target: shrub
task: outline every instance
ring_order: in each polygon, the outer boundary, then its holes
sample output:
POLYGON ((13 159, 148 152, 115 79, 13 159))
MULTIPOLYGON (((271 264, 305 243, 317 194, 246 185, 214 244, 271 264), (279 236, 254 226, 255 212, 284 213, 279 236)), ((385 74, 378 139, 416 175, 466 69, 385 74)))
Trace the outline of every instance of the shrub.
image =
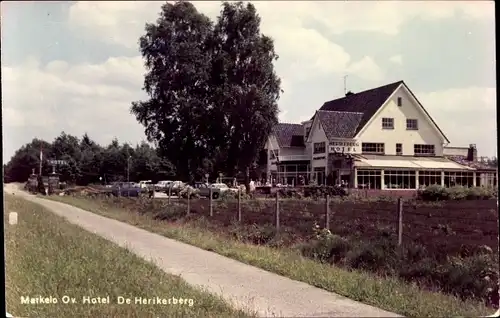
POLYGON ((229 229, 229 233, 236 239, 243 242, 247 242, 258 245, 262 245, 266 244, 270 242, 275 238, 276 234, 276 230, 274 226, 270 225, 260 226, 256 224, 249 226, 245 226, 238 224, 233 224, 229 229))
POLYGON ((399 268, 399 259, 396 253, 396 245, 392 240, 386 239, 382 239, 374 242, 365 242, 361 243, 349 252, 346 257, 346 262, 349 267, 356 269, 368 270, 379 273, 392 273, 394 270, 399 268))
POLYGON ((438 278, 441 284, 441 287, 444 292, 455 294, 464 299, 467 298, 486 299, 490 296, 491 290, 497 289, 498 275, 498 265, 492 255, 477 255, 472 257, 462 258, 455 257, 450 258, 449 262, 438 267, 437 272, 438 278))
POLYGON ((418 190, 417 195, 418 198, 425 201, 433 201, 446 200, 448 199, 448 195, 445 188, 438 185, 432 185, 418 190))
POLYGON ((300 246, 300 249, 303 256, 315 259, 321 262, 328 262, 337 263, 343 261, 351 247, 350 243, 344 238, 340 236, 332 234, 328 229, 321 229, 316 223, 313 229, 314 233, 314 239, 300 246))
POLYGON ((189 186, 185 186, 179 193, 179 197, 184 198, 188 198, 188 196, 191 198, 198 198, 199 196, 196 189, 188 185, 189 186))
POLYGON ((348 194, 346 189, 338 186, 305 186, 304 188, 303 186, 304 195, 305 197, 309 197, 318 198, 326 197, 326 195, 335 196, 347 196, 348 194))
POLYGON ((432 185, 419 190, 418 189, 417 195, 418 199, 426 201, 454 200, 467 200, 490 199, 495 198, 497 194, 495 188, 477 187, 470 187, 456 186, 448 188, 442 187, 438 185, 432 185))

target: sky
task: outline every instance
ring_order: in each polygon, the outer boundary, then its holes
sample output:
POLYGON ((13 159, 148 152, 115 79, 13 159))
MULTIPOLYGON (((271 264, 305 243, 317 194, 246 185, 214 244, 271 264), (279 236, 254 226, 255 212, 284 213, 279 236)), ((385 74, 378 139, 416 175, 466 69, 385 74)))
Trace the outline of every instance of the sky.
MULTIPOLYGON (((420 2, 374 1, 293 2, 277 1, 253 2, 262 20, 261 31, 274 39, 276 50, 280 57, 275 66, 284 91, 279 101, 280 121, 298 123, 311 117, 326 101, 341 97, 344 92, 344 78, 347 74, 347 89, 357 92, 401 80, 405 81, 451 142, 450 146, 466 146, 475 143, 480 156, 496 156, 496 96, 495 73, 494 2, 424 1, 420 2)), ((1 2, 1 40, 3 160, 7 162, 19 147, 36 137, 51 141, 63 131, 78 136, 88 133, 91 138, 106 146, 115 136, 120 141, 135 144, 145 140, 144 129, 129 112, 131 102, 147 98, 142 90, 144 69, 138 46, 138 39, 144 32, 145 22, 155 22, 163 2, 1 2)), ((220 11, 222 2, 194 2, 197 9, 214 20, 220 11)))

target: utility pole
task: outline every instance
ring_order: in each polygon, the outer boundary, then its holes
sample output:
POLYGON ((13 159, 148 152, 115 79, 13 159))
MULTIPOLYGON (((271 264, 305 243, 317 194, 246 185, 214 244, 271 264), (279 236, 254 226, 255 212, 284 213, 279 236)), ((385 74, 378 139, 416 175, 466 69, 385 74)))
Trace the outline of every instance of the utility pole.
POLYGON ((39 175, 42 176, 42 170, 43 154, 43 147, 41 144, 40 149, 40 153, 39 160, 40 158, 39 169, 39 175))
POLYGON ((127 159, 127 182, 129 182, 130 170, 130 160, 131 156, 130 155, 127 159))

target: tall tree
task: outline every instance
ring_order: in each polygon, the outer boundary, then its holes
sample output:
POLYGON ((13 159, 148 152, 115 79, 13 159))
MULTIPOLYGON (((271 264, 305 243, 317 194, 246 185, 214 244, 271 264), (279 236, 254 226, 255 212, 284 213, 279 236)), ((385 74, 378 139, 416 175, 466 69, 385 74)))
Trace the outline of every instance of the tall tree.
POLYGON ((272 39, 260 33, 260 19, 253 4, 233 3, 225 2, 214 30, 211 44, 213 52, 212 67, 212 102, 221 106, 214 111, 213 118, 217 118, 216 125, 212 126, 212 134, 225 134, 215 146, 226 155, 226 168, 231 172, 237 170, 245 172, 246 185, 248 190, 250 168, 254 165, 262 148, 273 127, 278 121, 278 107, 277 102, 281 92, 280 86, 281 82, 274 70, 273 63, 278 59, 272 39))
POLYGON ((181 177, 192 179, 194 170, 207 155, 207 142, 205 138, 207 127, 207 116, 208 84, 210 64, 209 50, 207 50, 207 39, 212 31, 212 25, 209 19, 198 11, 190 2, 181 1, 173 4, 167 3, 162 6, 160 16, 155 24, 147 23, 145 29, 146 33, 140 39, 140 50, 145 62, 147 71, 144 82, 144 89, 149 96, 149 100, 132 103, 131 112, 144 127, 148 140, 156 142, 160 149, 161 155, 167 158, 176 166, 181 177))

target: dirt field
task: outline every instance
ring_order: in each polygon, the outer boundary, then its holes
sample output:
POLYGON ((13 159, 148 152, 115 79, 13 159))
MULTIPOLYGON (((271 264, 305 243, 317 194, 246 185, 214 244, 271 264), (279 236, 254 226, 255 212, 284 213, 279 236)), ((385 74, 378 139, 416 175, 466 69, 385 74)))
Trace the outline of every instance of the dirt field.
MULTIPOLYGON (((438 204, 418 204, 406 202, 403 207, 403 244, 409 240, 425 246, 434 256, 459 254, 465 256, 472 249, 485 244, 497 252, 498 240, 498 218, 496 200, 481 200, 479 201, 449 201, 438 204)), ((365 240, 382 235, 397 237, 398 213, 396 202, 331 202, 330 207, 330 229, 333 233, 345 236, 352 236, 361 237, 365 240)), ((315 223, 325 228, 325 202, 301 200, 281 200, 280 205, 280 226, 292 234, 302 238, 310 236, 315 223)), ((241 208, 243 224, 275 225, 276 201, 268 200, 243 201, 241 208)), ((213 201, 213 220, 225 228, 237 220, 238 202, 230 201, 213 201)), ((208 200, 199 199, 190 201, 190 214, 209 216, 209 205, 208 200)), ((186 200, 175 200, 176 204, 181 204, 187 212, 186 200)))

